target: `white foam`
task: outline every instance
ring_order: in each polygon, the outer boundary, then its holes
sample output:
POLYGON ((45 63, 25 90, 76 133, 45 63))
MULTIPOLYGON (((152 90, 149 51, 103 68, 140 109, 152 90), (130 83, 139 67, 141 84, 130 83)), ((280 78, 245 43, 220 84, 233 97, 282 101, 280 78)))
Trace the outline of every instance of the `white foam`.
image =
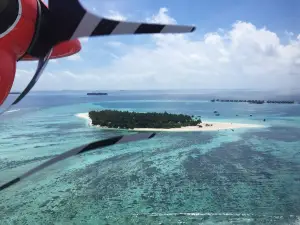
POLYGON ((15 110, 10 110, 4 113, 4 114, 16 112, 22 110, 20 109, 13 109, 15 110))
POLYGON ((76 117, 84 119, 87 121, 89 126, 92 126, 92 121, 89 116, 89 113, 79 113, 75 115, 76 117))

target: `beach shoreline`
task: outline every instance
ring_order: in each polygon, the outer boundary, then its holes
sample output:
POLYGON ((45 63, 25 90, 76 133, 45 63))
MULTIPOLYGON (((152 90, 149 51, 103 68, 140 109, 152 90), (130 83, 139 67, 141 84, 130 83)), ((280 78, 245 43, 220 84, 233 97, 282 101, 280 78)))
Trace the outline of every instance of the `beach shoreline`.
MULTIPOLYGON (((202 127, 194 126, 190 126, 178 128, 162 129, 164 128, 144 128, 124 129, 118 129, 120 130, 141 131, 150 131, 155 132, 153 131, 174 132, 190 132, 209 131, 230 130, 238 129, 243 128, 264 128, 267 126, 256 124, 237 123, 223 122, 203 122, 201 123, 202 127), (210 126, 206 126, 207 123, 210 126)), ((84 119, 87 121, 89 126, 105 129, 115 130, 119 128, 116 128, 101 127, 98 125, 92 125, 92 121, 90 118, 88 113, 79 113, 75 115, 75 116, 79 118, 84 119)))

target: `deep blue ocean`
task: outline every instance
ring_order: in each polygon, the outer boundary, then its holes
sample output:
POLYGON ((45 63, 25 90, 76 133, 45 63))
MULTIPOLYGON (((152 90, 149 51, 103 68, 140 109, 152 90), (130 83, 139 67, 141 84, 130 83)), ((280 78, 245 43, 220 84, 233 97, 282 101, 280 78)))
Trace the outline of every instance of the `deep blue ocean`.
MULTIPOLYGON (((0 184, 10 180, 49 159, 72 148, 94 141, 122 134, 136 133, 132 131, 106 130, 88 126, 87 121, 74 115, 92 110, 110 109, 127 110, 141 112, 159 112, 180 113, 199 116, 205 121, 220 121, 261 124, 267 127, 217 131, 171 133, 167 132, 158 133, 154 139, 109 147, 76 156, 56 164, 1 192, 0 193, 0 224, 238 224, 300 224, 300 104, 287 105, 273 104, 223 103, 211 103, 212 98, 251 99, 288 99, 300 101, 298 96, 279 95, 278 93, 246 91, 173 91, 108 91, 108 96, 87 96, 85 91, 33 92, 20 103, 0 118, 0 184), (214 114, 215 110, 221 114, 218 118, 214 114)), ((16 96, 9 96, 9 102, 13 100, 16 96)))

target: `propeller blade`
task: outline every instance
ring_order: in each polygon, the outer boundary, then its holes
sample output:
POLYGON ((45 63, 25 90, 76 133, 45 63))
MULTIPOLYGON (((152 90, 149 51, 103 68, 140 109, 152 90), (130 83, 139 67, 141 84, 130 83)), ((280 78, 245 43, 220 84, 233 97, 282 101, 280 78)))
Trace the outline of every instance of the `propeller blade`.
POLYGON ((85 145, 72 149, 53 158, 34 168, 25 173, 17 178, 14 179, 0 186, 0 191, 1 191, 13 185, 22 180, 43 169, 58 162, 68 158, 72 156, 100 148, 102 148, 116 144, 121 144, 146 139, 150 139, 154 137, 156 133, 140 133, 138 134, 122 136, 118 136, 103 140, 90 143, 90 144, 85 145))
POLYGON ((111 35, 134 34, 150 34, 165 33, 163 34, 172 33, 182 33, 193 32, 196 28, 192 26, 168 25, 164 24, 156 24, 133 22, 129 22, 113 20, 111 19, 101 18, 87 12, 79 25, 73 35, 71 39, 74 39, 87 36, 94 36, 111 35))
POLYGON ((48 63, 49 60, 52 52, 52 49, 51 49, 44 58, 40 59, 38 65, 37 69, 32 79, 27 86, 23 91, 11 105, 1 112, 0 111, 0 115, 1 115, 7 111, 12 107, 21 101, 29 92, 32 89, 39 79, 48 63))
POLYGON ((27 53, 32 56, 40 58, 39 57, 45 54, 49 49, 62 42, 79 38, 84 37, 112 35, 137 34, 156 34, 160 33, 164 34, 171 33, 185 33, 192 32, 196 29, 195 26, 173 25, 153 23, 130 22, 114 20, 98 16, 86 10, 78 0, 49 0, 49 8, 47 8, 43 2, 39 1, 40 11, 39 9, 40 26, 37 32, 36 39, 30 48, 27 53))
POLYGON ((95 36, 110 35, 133 34, 177 33, 183 33, 192 32, 195 30, 195 26, 174 25, 134 22, 128 22, 109 19, 95 15, 84 8, 78 0, 49 0, 49 8, 51 16, 51 25, 52 29, 48 29, 49 35, 57 41, 65 41, 82 37, 95 36))

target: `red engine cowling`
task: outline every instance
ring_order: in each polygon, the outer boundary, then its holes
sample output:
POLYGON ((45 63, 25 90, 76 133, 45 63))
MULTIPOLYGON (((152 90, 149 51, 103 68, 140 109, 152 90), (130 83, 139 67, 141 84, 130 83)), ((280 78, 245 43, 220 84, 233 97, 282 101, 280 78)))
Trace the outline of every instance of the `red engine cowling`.
MULTIPOLYGON (((28 55, 24 55, 26 52, 33 38, 35 31, 35 26, 37 21, 38 7, 37 0, 0 0, 0 107, 7 97, 14 81, 16 69, 16 60, 22 58, 21 60, 37 60, 37 59, 28 55)), ((75 54, 81 50, 81 46, 79 40, 72 40, 61 43, 54 47, 51 57, 51 59, 65 57, 75 54)))
POLYGON ((16 55, 11 52, 3 50, 0 50, 0 98, 0 105, 2 105, 9 93, 13 84, 16 70, 16 55))
POLYGON ((16 69, 16 63, 17 59, 23 55, 26 51, 31 42, 35 30, 35 26, 37 15, 37 0, 1 0, 0 9, 0 105, 3 104, 9 93, 14 81, 16 69))

